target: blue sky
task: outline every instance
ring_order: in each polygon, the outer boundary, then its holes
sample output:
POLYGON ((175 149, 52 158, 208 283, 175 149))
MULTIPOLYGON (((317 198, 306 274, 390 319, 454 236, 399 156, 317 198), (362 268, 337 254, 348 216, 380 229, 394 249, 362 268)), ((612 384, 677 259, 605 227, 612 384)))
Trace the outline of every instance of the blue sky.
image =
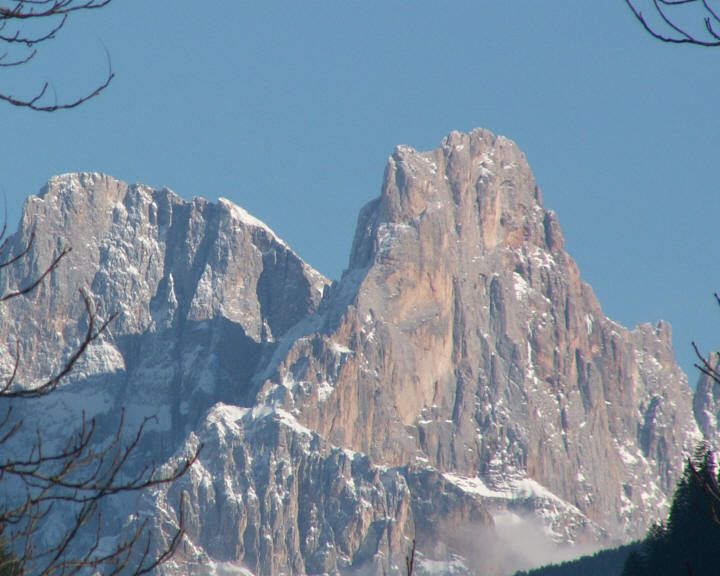
POLYGON ((711 294, 720 288, 716 260, 716 230, 720 208, 720 50, 663 45, 647 36, 621 0, 588 3, 575 0, 460 1, 454 2, 222 1, 202 3, 179 0, 117 0, 107 8, 75 19, 41 55, 35 67, 0 74, 0 90, 17 93, 49 79, 60 97, 71 98, 104 77, 109 52, 117 78, 101 97, 74 111, 46 115, 0 106, 0 191, 7 196, 11 220, 16 221, 22 201, 54 174, 77 170, 106 172, 124 180, 170 187, 183 197, 230 198, 273 227, 301 256, 331 278, 338 278, 346 264, 359 207, 378 194, 386 158, 398 143, 430 150, 450 131, 484 127, 514 139, 527 154, 548 206, 558 213, 570 251, 610 317, 626 325, 665 319, 673 323, 676 354, 687 371, 693 363, 690 339, 709 349, 719 345, 720 315, 711 294))

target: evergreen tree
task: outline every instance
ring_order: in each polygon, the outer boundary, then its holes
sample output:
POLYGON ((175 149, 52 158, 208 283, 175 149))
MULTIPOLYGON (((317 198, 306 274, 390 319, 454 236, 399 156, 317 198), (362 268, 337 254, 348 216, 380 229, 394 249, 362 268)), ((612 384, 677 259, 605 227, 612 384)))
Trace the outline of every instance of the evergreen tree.
MULTIPOLYGON (((640 542, 633 543, 618 547, 599 551, 590 556, 585 556, 580 558, 527 571, 518 572, 513 576, 618 576, 629 556, 639 548, 640 542)), ((628 576, 639 576, 633 573, 628 576)))
POLYGON ((643 555, 638 551, 633 551, 628 558, 622 572, 622 576, 647 576, 648 574, 643 555))
POLYGON ((656 525, 651 528, 639 554, 631 555, 625 565, 621 576, 686 576, 717 576, 720 572, 720 490, 713 453, 706 443, 701 443, 692 458, 688 460, 682 477, 678 484, 666 525, 656 525))

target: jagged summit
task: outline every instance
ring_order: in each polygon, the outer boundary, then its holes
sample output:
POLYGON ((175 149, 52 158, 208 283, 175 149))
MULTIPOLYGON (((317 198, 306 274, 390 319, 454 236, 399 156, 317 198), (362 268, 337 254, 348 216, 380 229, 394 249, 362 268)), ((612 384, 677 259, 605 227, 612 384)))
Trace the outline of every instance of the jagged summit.
MULTIPOLYGON (((533 522, 555 543, 617 541, 641 535, 652 520, 662 516, 686 450, 691 450, 698 434, 685 377, 674 363, 668 325, 642 325, 630 331, 607 319, 565 247, 557 217, 543 206, 541 194, 522 151, 510 140, 479 129, 467 134, 452 132, 436 150, 422 152, 400 145, 389 158, 380 195, 365 206, 359 216, 347 272, 333 285, 305 263, 266 225, 225 199, 185 201, 169 190, 127 184, 100 174, 69 174, 51 179, 42 196, 29 199, 14 243, 20 248, 34 225, 38 235, 30 258, 1 279, 12 286, 46 266, 60 241, 73 245, 73 253, 32 298, 0 308, 1 359, 11 359, 16 335, 23 336, 23 382, 50 371, 59 351, 72 348, 82 313, 76 288, 85 287, 101 309, 121 312, 106 338, 92 347, 74 375, 42 412, 45 426, 60 433, 83 410, 110 420, 125 407, 131 424, 152 413, 158 417, 146 441, 148 450, 169 462, 201 441, 208 446, 194 470, 172 488, 161 487, 144 504, 162 534, 177 522, 176 495, 186 493, 187 543, 166 571, 175 575, 242 565, 259 574, 302 573, 397 573, 412 538, 418 539, 420 570, 439 565, 457 574, 501 574, 532 562, 496 538, 518 523, 533 522), (478 541, 490 545, 478 556, 478 541)), ((109 524, 124 525, 126 509, 108 510, 109 524)), ((714 400, 707 394, 699 405, 710 425, 714 400)))
POLYGON ((552 251, 562 250, 564 243, 554 212, 543 210, 540 190, 534 180, 525 156, 512 141, 483 129, 478 129, 468 134, 453 132, 444 139, 441 148, 427 152, 419 152, 407 146, 399 146, 388 160, 381 195, 364 207, 359 218, 350 260, 350 267, 364 267, 371 256, 381 257, 388 247, 383 242, 394 227, 408 226, 416 228, 433 219, 442 218, 441 224, 447 230, 456 230, 458 243, 486 251, 503 242, 515 248, 525 241, 552 251))

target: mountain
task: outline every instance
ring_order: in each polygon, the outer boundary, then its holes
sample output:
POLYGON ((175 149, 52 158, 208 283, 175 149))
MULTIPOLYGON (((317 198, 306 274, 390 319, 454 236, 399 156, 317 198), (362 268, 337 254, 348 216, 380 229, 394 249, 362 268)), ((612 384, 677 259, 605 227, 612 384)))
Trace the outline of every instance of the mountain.
MULTIPOLYGON (((168 466, 203 442, 200 461, 176 484, 154 491, 141 504, 154 520, 161 538, 177 525, 177 501, 185 493, 186 543, 164 570, 167 574, 224 573, 245 569, 257 574, 308 573, 399 573, 413 538, 417 539, 419 572, 502 574, 547 560, 548 549, 624 541, 641 536, 653 519, 663 518, 684 457, 700 439, 686 378, 674 363, 669 326, 643 324, 630 331, 608 319, 566 250, 556 214, 546 209, 525 157, 513 142, 481 129, 467 134, 453 132, 430 153, 399 146, 389 159, 380 196, 360 211, 348 269, 332 283, 304 262, 268 227, 228 201, 183 200, 168 190, 126 184, 100 174, 71 174, 53 178, 39 196, 27 200, 18 232, 10 239, 16 253, 36 233, 31 256, 0 278, 7 288, 45 268, 57 247, 69 243, 74 250, 37 292, 0 309, 3 369, 10 371, 16 335, 22 339, 22 381, 26 386, 52 369, 79 339, 83 318, 78 288, 89 291, 100 314, 120 313, 108 334, 92 347, 64 386, 24 416, 30 420, 41 414, 43 430, 60 435, 83 411, 99 417, 109 430, 123 407, 129 428, 154 415, 142 448, 168 466)), ((120 506, 107 513, 122 525, 128 512, 120 506)))

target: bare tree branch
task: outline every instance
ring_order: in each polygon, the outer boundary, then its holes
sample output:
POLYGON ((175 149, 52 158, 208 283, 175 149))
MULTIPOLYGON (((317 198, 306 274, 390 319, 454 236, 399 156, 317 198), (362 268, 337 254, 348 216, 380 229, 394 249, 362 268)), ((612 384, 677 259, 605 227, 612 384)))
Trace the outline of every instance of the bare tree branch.
MULTIPOLYGON (((23 66, 36 58, 39 47, 55 39, 74 14, 106 7, 113 0, 0 0, 0 68, 7 68, 23 66)), ((4 90, 0 90, 0 100, 14 106, 42 112, 51 112, 75 108, 99 95, 110 85, 115 76, 108 56, 108 70, 104 80, 98 83, 95 88, 76 98, 66 101, 51 100, 48 95, 53 92, 50 85, 46 82, 32 95, 28 97, 13 95, 4 90)))
POLYGON ((707 47, 720 47, 720 33, 716 32, 716 26, 720 26, 720 13, 710 5, 709 0, 652 0, 653 11, 659 19, 662 27, 666 28, 667 32, 662 31, 654 24, 649 21, 645 14, 637 5, 637 0, 625 0, 627 5, 644 28, 651 36, 666 43, 695 45, 707 47), (678 12, 674 12, 678 10, 693 10, 698 12, 699 20, 695 27, 699 30, 693 30, 679 23, 678 12))
MULTIPOLYGON (((713 380, 715 384, 720 384, 720 366, 711 364, 712 356, 708 357, 702 353, 694 340, 691 344, 695 353, 698 362, 694 363, 694 365, 699 371, 713 380)), ((714 293, 716 302, 720 307, 720 294, 714 293)))

